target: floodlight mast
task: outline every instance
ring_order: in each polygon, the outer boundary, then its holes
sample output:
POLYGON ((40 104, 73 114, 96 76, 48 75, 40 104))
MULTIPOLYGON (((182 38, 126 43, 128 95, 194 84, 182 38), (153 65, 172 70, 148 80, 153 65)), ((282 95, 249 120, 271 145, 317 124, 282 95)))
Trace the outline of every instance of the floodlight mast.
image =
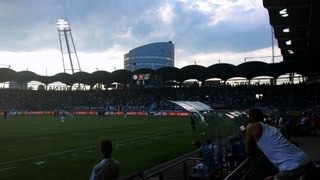
POLYGON ((65 66, 64 56, 67 52, 70 63, 72 74, 74 74, 75 70, 73 65, 72 56, 72 52, 75 56, 78 64, 78 68, 80 69, 75 69, 81 71, 81 69, 74 42, 71 31, 70 25, 67 19, 68 18, 59 18, 57 21, 57 26, 59 38, 60 48, 62 56, 63 66, 65 74, 67 70, 65 66), (62 41, 63 35, 65 40, 65 45, 67 49, 67 51, 64 51, 63 48, 62 41), (72 44, 69 43, 70 39, 72 44), (72 47, 72 51, 71 49, 72 47))

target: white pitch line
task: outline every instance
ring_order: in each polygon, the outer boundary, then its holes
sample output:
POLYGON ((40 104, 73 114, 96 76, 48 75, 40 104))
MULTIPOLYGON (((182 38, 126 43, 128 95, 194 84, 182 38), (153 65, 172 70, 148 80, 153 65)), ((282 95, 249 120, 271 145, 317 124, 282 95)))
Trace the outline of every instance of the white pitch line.
POLYGON ((17 167, 15 166, 13 167, 11 167, 0 169, 0 171, 10 170, 11 169, 15 169, 17 167))
MULTIPOLYGON (((82 150, 94 148, 99 146, 97 145, 93 146, 91 146, 80 148, 70 150, 54 153, 52 153, 41 155, 28 158, 24 158, 10 161, 0 163, 0 165, 10 164, 13 163, 20 162, 24 161, 37 159, 51 156, 63 154, 67 153, 74 152, 82 150)), ((126 139, 113 142, 115 143, 120 143, 134 140, 143 139, 150 136, 151 135, 147 135, 145 136, 134 138, 126 139)), ((156 134, 150 137, 157 136, 162 135, 166 135, 170 133, 183 131, 187 129, 187 128, 178 130, 172 131, 170 131, 165 133, 165 132, 157 134, 156 134)))

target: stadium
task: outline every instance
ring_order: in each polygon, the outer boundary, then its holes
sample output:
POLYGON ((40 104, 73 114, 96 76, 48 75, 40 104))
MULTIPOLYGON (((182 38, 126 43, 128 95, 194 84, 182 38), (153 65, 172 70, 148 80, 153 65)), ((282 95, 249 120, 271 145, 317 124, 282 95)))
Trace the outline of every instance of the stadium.
POLYGON ((113 157, 122 164, 118 179, 224 179, 228 180, 239 179, 262 179, 267 176, 275 174, 278 170, 262 155, 248 156, 241 160, 235 160, 232 147, 233 141, 238 138, 245 142, 243 131, 248 123, 248 109, 258 107, 263 110, 265 122, 281 130, 286 138, 295 140, 308 154, 314 163, 319 163, 319 142, 320 88, 319 79, 320 75, 314 47, 318 36, 315 26, 316 9, 311 0, 291 1, 262 0, 269 13, 270 23, 274 28, 283 58, 281 63, 270 63, 251 61, 236 65, 225 63, 212 64, 211 66, 190 65, 180 68, 174 67, 174 45, 170 42, 150 44, 131 50, 124 58, 125 68, 111 72, 98 70, 91 73, 81 71, 70 74, 62 72, 52 76, 42 76, 30 71, 15 71, 9 68, 0 68, 0 82, 4 84, 0 90, 0 107, 2 118, 0 122, 1 151, 0 160, 0 179, 6 180, 19 179, 89 179, 93 165, 101 160, 99 142, 107 138, 113 141, 113 157), (169 51, 170 64, 163 63, 157 68, 152 63, 144 66, 134 57, 152 54, 154 46, 158 49, 158 45, 169 51), (209 138, 213 144, 215 165, 211 173, 203 173, 198 165, 205 161, 205 154, 200 154, 199 144, 206 144, 209 138), (284 12, 291 14, 287 19, 279 17, 279 11, 284 12), (309 123, 301 126, 300 121, 302 117, 307 117, 309 123), (282 31, 290 26, 290 34, 282 31), (293 45, 286 45, 290 39, 293 45), (187 82, 192 79, 192 83, 187 82))

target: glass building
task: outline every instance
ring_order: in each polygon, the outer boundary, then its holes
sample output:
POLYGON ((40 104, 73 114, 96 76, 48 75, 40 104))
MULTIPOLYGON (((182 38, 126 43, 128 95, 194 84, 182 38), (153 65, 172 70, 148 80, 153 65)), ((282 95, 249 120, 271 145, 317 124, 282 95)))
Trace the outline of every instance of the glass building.
POLYGON ((145 68, 156 70, 162 67, 174 67, 174 44, 170 41, 168 42, 163 42, 153 43, 141 46, 136 48, 132 50, 128 53, 124 55, 124 69, 131 71, 134 71, 138 69, 145 68))

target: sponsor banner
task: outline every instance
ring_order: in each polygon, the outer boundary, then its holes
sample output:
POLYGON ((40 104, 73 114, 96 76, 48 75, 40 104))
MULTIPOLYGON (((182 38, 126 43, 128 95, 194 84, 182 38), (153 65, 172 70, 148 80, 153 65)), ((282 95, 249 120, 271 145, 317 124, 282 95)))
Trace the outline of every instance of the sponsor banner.
POLYGON ((189 113, 185 112, 179 112, 178 111, 177 116, 189 116, 189 113))
POLYGON ((137 112, 127 112, 127 115, 137 115, 137 112))
POLYGON ((186 112, 167 112, 166 115, 169 116, 188 116, 190 115, 186 112))
POLYGON ((124 115, 124 112, 118 112, 120 111, 114 113, 117 115, 124 115))
POLYGON ((167 114, 167 112, 152 112, 149 114, 153 115, 158 116, 166 116, 167 114))
POLYGON ((53 115, 53 111, 24 111, 20 112, 15 113, 17 114, 20 115, 53 115))
POLYGON ((137 115, 144 116, 148 114, 145 112, 137 112, 137 115))
POLYGON ((73 114, 76 115, 97 115, 97 111, 74 111, 73 114))
MULTIPOLYGON (((160 116, 188 116, 190 115, 186 112, 126 112, 127 115, 138 116, 145 116, 149 115, 160 116)), ((54 111, 18 111, 14 113, 9 114, 12 115, 53 115, 54 113, 54 111)), ((97 111, 93 110, 89 111, 73 111, 72 114, 75 115, 98 115, 97 111)), ((117 115, 121 116, 125 115, 125 113, 120 111, 115 112, 111 111, 107 112, 105 112, 105 115, 117 115)), ((0 112, 0 115, 3 115, 3 112, 0 112)))

